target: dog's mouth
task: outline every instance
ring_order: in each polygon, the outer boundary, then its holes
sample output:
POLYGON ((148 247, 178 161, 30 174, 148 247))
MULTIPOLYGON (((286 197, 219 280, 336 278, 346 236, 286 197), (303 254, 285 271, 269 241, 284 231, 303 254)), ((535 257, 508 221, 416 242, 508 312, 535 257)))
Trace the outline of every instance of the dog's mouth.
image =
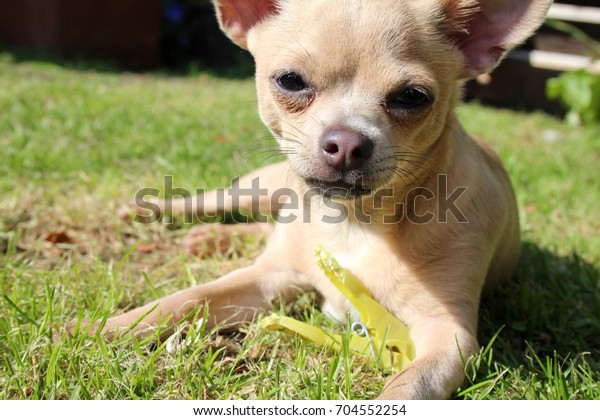
POLYGON ((320 194, 326 197, 347 198, 352 198, 372 194, 372 189, 362 183, 363 182, 359 178, 358 182, 348 182, 342 179, 332 181, 315 178, 305 178, 304 180, 311 190, 315 190, 320 194))

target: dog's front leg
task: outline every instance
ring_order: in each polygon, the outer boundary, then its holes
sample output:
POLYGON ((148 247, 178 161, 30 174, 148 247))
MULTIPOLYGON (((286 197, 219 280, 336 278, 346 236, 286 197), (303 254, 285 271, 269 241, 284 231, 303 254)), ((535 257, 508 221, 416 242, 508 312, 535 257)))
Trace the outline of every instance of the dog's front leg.
MULTIPOLYGON (((205 320, 209 328, 216 325, 229 325, 245 321, 250 321, 260 312, 270 308, 274 301, 280 298, 286 301, 295 298, 302 290, 299 286, 294 286, 295 272, 269 267, 256 263, 251 266, 234 271, 212 282, 178 292, 122 314, 109 318, 101 329, 109 340, 123 334, 130 334, 140 337, 156 334, 157 329, 160 329, 159 336, 161 341, 168 338, 174 331, 177 324, 188 317, 199 307, 208 306, 208 316, 205 320)), ((94 334, 101 325, 97 322, 91 326, 89 333, 94 334)), ((73 323, 66 327, 72 333, 77 324, 73 323)))
POLYGON ((264 215, 276 215, 282 203, 272 200, 273 194, 291 186, 296 178, 290 171, 287 162, 278 162, 258 169, 236 180, 233 185, 223 189, 210 190, 196 196, 163 199, 142 197, 118 210, 120 217, 128 220, 132 214, 152 218, 157 218, 165 214, 176 216, 213 216, 242 211, 264 215))
POLYGON ((392 376, 386 383, 379 399, 392 399, 396 400, 415 399, 447 399, 465 380, 465 363, 479 350, 476 336, 453 322, 438 322, 431 319, 411 328, 411 334, 416 350, 416 357, 406 369, 392 376))

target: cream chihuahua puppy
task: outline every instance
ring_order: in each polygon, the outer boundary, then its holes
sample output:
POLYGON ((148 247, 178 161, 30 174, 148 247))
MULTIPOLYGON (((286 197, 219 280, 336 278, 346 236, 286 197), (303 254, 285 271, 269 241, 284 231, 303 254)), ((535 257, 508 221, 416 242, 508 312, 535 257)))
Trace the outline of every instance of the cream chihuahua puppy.
MULTIPOLYGON (((188 211, 206 214, 239 210, 278 214, 264 253, 250 266, 230 273, 210 283, 182 291, 109 319, 102 328, 110 337, 118 330, 146 336, 162 324, 161 339, 172 334, 174 325, 200 306, 209 306, 208 326, 249 321, 281 299, 288 301, 309 290, 322 297, 323 309, 340 319, 357 312, 316 266, 313 250, 319 243, 369 289, 375 299, 409 327, 417 356, 406 369, 391 376, 383 388, 382 399, 447 398, 464 382, 464 360, 479 351, 476 335, 480 297, 483 288, 511 277, 521 249, 518 216, 512 186, 497 156, 488 147, 467 135, 454 114, 464 81, 493 69, 506 52, 529 36, 542 23, 551 0, 217 0, 215 5, 222 30, 238 45, 249 50, 256 60, 256 81, 260 116, 289 160, 252 172, 226 191, 205 193, 188 211)), ((207 238, 206 226, 193 229, 185 242, 192 249, 207 238)), ((252 231, 269 231, 272 225, 256 224, 252 231)), ((183 210, 184 202, 173 202, 174 211, 183 210)))

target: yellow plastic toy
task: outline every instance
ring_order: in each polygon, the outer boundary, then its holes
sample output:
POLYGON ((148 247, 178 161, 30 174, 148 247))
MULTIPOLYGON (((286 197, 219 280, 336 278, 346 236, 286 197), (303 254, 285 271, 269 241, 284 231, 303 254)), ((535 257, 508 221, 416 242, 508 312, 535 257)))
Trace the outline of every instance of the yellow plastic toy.
MULTIPOLYGON (((414 346, 409 336, 409 330, 405 325, 375 301, 360 281, 342 267, 338 263, 323 247, 317 246, 315 250, 318 264, 330 281, 343 293, 359 312, 362 321, 352 324, 351 329, 353 333, 349 345, 351 349, 363 354, 370 354, 380 365, 382 369, 400 371, 407 367, 415 356, 414 346)), ((309 340, 321 345, 328 346, 339 350, 341 346, 341 337, 292 318, 274 314, 263 319, 262 326, 272 330, 285 330, 296 333, 309 340)))

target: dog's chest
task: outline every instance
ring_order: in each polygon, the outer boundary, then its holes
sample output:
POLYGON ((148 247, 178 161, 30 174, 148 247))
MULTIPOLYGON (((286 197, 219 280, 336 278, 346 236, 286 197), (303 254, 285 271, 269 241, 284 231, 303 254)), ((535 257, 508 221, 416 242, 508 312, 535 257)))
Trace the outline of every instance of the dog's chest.
POLYGON ((346 224, 338 229, 328 238, 326 247, 343 267, 352 271, 360 271, 371 262, 378 260, 377 256, 390 253, 390 246, 383 233, 371 227, 366 227, 356 224, 346 224))
MULTIPOLYGON (((343 267, 353 274, 372 293, 373 297, 385 306, 389 304, 390 297, 396 294, 398 285, 396 279, 406 268, 395 251, 394 239, 388 230, 367 225, 349 224, 344 226, 339 226, 326 237, 322 237, 322 244, 339 263, 343 267)), ((349 312, 353 321, 359 320, 358 312, 342 294, 323 276, 318 280, 317 287, 324 299, 322 306, 323 311, 344 323, 349 312)))

